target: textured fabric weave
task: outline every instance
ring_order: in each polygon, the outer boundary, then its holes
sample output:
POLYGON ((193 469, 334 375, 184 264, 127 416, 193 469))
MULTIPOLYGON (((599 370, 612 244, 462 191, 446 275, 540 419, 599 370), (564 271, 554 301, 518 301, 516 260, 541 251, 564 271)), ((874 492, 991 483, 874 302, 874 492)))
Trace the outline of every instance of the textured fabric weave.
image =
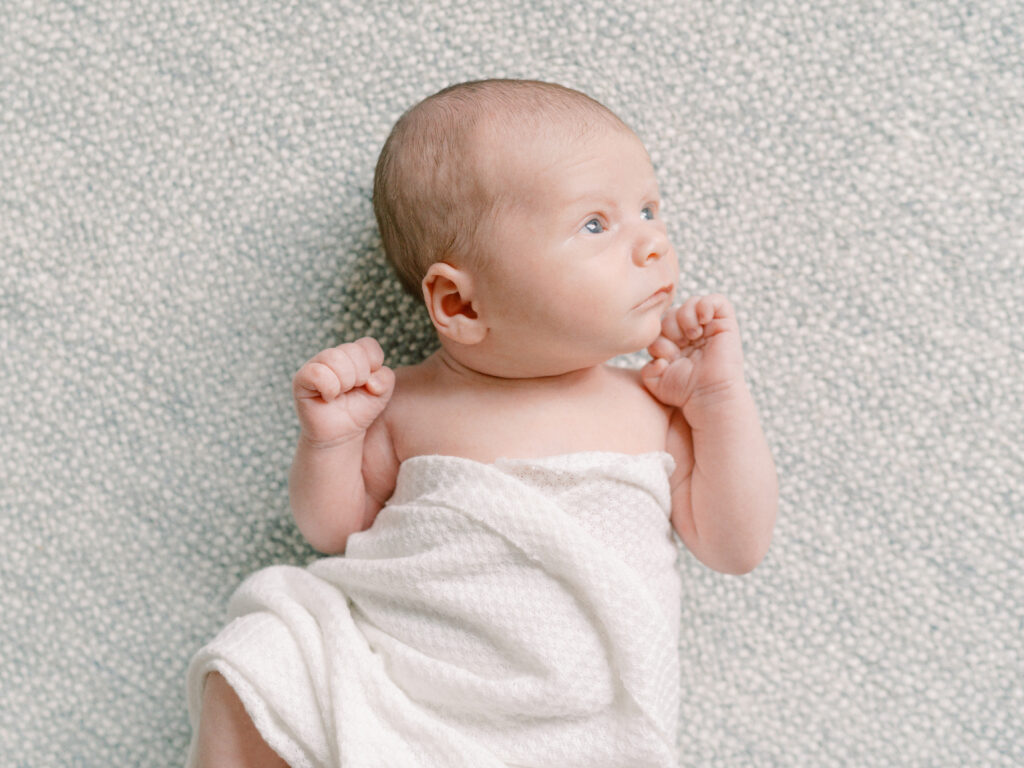
POLYGON ((394 365, 418 361, 433 345, 427 321, 383 268, 369 199, 374 161, 392 123, 408 105, 452 82, 485 76, 539 77, 580 88, 608 104, 642 134, 660 178, 666 225, 681 257, 680 294, 721 290, 738 308, 749 376, 779 468, 782 501, 775 541, 764 565, 744 578, 721 577, 682 556, 680 761, 697 767, 1024 765, 1024 7, 1019 0, 622 0, 365 2, 361 0, 5 0, 0 5, 0 732, 0 763, 17 766, 181 765, 190 739, 183 683, 187 661, 222 625, 228 598, 248 574, 270 564, 305 565, 312 556, 289 518, 286 481, 297 428, 289 382, 301 363, 326 346, 373 333, 394 365))
POLYGON ((395 493, 369 529, 350 537, 344 556, 320 559, 306 570, 275 565, 248 578, 231 600, 232 623, 198 654, 189 670, 190 715, 198 723, 205 674, 216 668, 236 690, 266 741, 294 768, 401 768, 533 766, 537 768, 673 768, 679 699, 677 650, 680 596, 676 546, 669 522, 671 457, 663 452, 639 455, 589 452, 529 460, 502 460, 491 465, 451 456, 419 456, 402 463, 395 493))

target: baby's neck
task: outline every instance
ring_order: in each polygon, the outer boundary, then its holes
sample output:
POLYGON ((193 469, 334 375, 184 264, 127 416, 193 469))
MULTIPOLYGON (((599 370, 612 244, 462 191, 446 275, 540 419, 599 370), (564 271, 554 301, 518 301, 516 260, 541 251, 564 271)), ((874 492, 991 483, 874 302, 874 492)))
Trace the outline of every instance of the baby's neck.
POLYGON ((601 378, 604 365, 595 365, 552 375, 538 376, 509 376, 495 375, 478 369, 461 360, 442 347, 427 360, 435 364, 439 379, 448 380, 456 384, 512 390, 532 390, 545 389, 553 391, 583 386, 601 378))

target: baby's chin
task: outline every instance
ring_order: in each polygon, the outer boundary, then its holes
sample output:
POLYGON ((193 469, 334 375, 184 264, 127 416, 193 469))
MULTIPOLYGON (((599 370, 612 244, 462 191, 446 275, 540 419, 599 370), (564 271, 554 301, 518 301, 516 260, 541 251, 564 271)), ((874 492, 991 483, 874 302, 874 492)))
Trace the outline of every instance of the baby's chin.
POLYGON ((661 323, 660 316, 655 316, 654 320, 649 327, 646 325, 623 337, 620 344, 613 348, 609 347, 602 351, 605 356, 604 363, 617 357, 631 355, 644 352, 650 347, 661 334, 661 323))
POLYGON ((653 319, 650 323, 649 327, 645 327, 643 332, 638 335, 634 345, 627 353, 632 353, 647 349, 661 334, 661 319, 662 315, 652 315, 653 319))
POLYGON ((647 350, 661 334, 661 323, 660 316, 655 315, 653 320, 638 328, 634 328, 631 332, 624 334, 618 339, 619 343, 615 345, 610 345, 598 352, 595 348, 595 358, 603 354, 605 362, 615 357, 634 354, 647 350))

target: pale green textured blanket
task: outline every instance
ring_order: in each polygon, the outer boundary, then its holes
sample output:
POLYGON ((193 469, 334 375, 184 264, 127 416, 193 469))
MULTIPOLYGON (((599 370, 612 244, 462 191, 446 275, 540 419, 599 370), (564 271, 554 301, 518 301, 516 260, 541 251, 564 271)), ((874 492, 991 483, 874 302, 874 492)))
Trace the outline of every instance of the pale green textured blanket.
POLYGON ((189 657, 222 625, 227 597, 255 568, 313 558, 288 517, 286 477, 296 431, 288 383, 300 363, 326 345, 372 332, 395 364, 417 361, 434 343, 424 318, 382 266, 369 198, 374 160, 391 124, 407 105, 451 82, 487 76, 533 77, 562 82, 594 94, 636 127, 650 149, 661 180, 669 231, 681 255, 682 292, 718 290, 731 296, 741 318, 750 379, 779 465, 782 508, 773 550, 760 570, 741 578, 715 575, 683 555, 680 763, 697 766, 1012 766, 1024 763, 1024 8, 1017 0, 716 2, 689 0, 368 3, 355 0, 94 0, 7 0, 0 11, 0 731, 0 764, 15 766, 181 765, 189 739, 183 677, 189 657))

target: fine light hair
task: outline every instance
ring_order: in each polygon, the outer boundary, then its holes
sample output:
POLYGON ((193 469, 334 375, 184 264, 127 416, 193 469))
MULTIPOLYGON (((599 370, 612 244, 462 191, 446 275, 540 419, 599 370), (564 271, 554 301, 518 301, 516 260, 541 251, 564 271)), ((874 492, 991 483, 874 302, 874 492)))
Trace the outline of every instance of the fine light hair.
POLYGON ((489 189, 476 171, 475 150, 482 138, 500 136, 500 145, 515 153, 524 138, 550 135, 574 141, 598 126, 631 130, 604 105, 581 92, 557 84, 532 80, 490 79, 454 84, 432 95, 407 110, 395 124, 379 155, 374 178, 373 204, 385 254, 406 292, 422 299, 422 281, 430 265, 440 261, 475 270, 486 262, 487 250, 483 231, 501 204, 502 189, 489 189))

